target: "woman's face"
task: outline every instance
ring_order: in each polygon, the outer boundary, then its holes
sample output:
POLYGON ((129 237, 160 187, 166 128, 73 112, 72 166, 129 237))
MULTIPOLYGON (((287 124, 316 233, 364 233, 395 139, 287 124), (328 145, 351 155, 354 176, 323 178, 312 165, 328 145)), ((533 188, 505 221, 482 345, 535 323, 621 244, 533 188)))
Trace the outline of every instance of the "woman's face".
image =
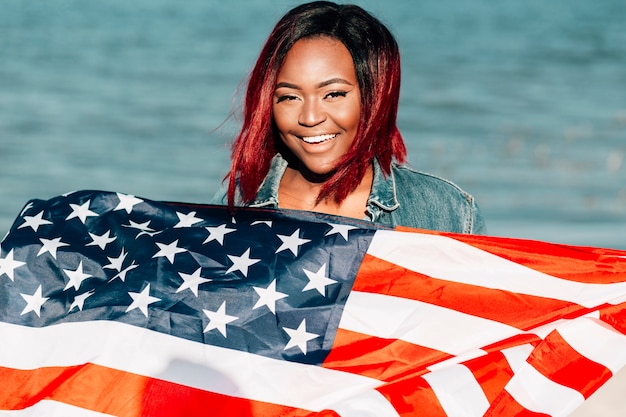
POLYGON ((281 139, 309 172, 318 175, 328 174, 334 169, 339 159, 347 152, 355 138, 360 119, 360 108, 361 98, 352 57, 346 47, 340 41, 327 37, 298 40, 288 53, 278 74, 273 103, 273 116, 281 139))

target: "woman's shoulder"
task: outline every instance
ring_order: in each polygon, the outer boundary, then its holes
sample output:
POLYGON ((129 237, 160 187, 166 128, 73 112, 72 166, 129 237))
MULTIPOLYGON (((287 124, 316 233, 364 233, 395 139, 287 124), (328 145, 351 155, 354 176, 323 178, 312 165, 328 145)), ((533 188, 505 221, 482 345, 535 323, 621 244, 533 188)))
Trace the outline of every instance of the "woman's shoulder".
POLYGON ((443 177, 430 173, 418 170, 406 164, 400 164, 394 163, 392 166, 392 171, 396 187, 396 193, 410 193, 447 195, 460 197, 470 202, 473 200, 472 196, 458 185, 452 181, 443 177))
POLYGON ((394 164, 392 168, 395 194, 399 207, 393 215, 398 224, 427 229, 464 233, 471 233, 486 234, 486 229, 483 217, 473 197, 454 182, 440 176, 417 170, 409 166, 394 164))

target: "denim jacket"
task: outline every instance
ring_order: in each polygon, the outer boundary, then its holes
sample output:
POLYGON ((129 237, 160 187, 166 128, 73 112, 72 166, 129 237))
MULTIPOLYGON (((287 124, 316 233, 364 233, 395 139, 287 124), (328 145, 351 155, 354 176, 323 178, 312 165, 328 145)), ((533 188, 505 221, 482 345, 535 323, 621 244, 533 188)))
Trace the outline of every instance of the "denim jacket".
MULTIPOLYGON (((385 175, 376 159, 373 165, 373 183, 366 209, 367 219, 377 224, 393 227, 400 226, 459 233, 486 234, 486 226, 480 211, 472 197, 450 181, 428 174, 416 171, 404 165, 392 164, 391 175, 385 175)), ((287 167, 287 163, 278 153, 273 159, 268 173, 260 187, 254 200, 247 206, 278 208, 278 190, 281 179, 287 167)), ((227 204, 226 190, 220 190, 213 199, 212 204, 227 204)))

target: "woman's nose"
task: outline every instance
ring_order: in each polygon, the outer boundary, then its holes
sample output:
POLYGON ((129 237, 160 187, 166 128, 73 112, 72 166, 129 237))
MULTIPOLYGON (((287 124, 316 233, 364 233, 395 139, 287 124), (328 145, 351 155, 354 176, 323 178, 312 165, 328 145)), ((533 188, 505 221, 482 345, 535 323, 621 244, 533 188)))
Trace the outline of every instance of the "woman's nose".
POLYGON ((298 123, 303 126, 314 126, 319 124, 326 120, 326 115, 322 108, 320 104, 313 100, 308 100, 303 103, 299 117, 298 123))

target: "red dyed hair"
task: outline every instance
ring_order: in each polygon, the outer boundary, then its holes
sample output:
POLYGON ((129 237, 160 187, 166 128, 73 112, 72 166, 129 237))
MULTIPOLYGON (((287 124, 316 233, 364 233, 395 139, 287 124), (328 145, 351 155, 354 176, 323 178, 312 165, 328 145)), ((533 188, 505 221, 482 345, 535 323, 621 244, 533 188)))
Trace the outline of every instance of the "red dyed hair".
POLYGON ((295 7, 279 20, 264 45, 249 78, 245 98, 242 128, 232 147, 232 160, 229 174, 228 201, 230 208, 234 206, 237 187, 244 204, 253 200, 259 187, 269 171, 271 160, 277 152, 289 152, 282 144, 277 134, 272 115, 273 98, 277 77, 286 55, 293 45, 300 39, 326 36, 342 42, 351 54, 361 94, 361 112, 358 130, 352 146, 337 164, 333 173, 321 188, 318 201, 331 197, 338 203, 342 202, 360 183, 373 159, 377 158, 385 174, 390 174, 392 161, 405 162, 406 149, 396 123, 400 89, 400 58, 398 46, 392 34, 380 21, 357 5, 340 5, 325 1, 317 1, 295 7))

